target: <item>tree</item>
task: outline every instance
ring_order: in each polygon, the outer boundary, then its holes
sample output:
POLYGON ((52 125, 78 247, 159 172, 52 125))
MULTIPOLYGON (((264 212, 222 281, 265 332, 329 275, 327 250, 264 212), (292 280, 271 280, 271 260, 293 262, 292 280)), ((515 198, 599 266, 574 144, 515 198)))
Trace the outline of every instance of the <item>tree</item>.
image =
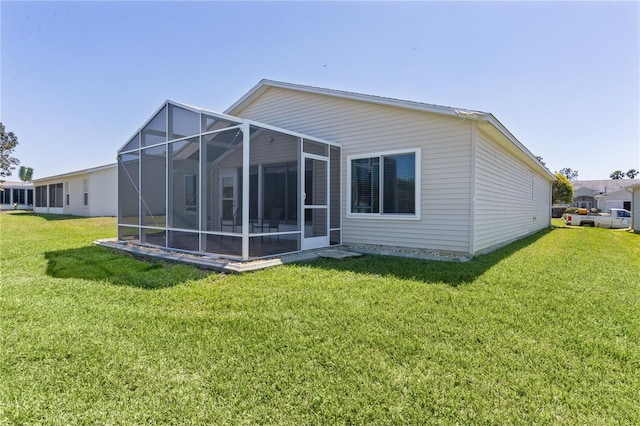
POLYGON ((26 183, 31 181, 33 176, 33 168, 29 167, 21 166, 19 170, 19 176, 21 180, 22 181, 26 183))
POLYGON ((552 203, 555 204, 570 203, 573 199, 573 186, 570 180, 563 173, 556 172, 555 174, 557 179, 552 185, 552 203))
POLYGON ((6 133, 4 125, 0 121, 0 178, 10 176, 12 172, 19 163, 17 158, 12 156, 13 152, 18 144, 18 139, 13 132, 6 133))
POLYGON ((559 171, 559 173, 566 177, 569 181, 571 181, 575 180, 578 176, 579 172, 570 168, 564 168, 559 171))
POLYGON ((631 170, 627 171, 626 176, 631 179, 633 179, 640 174, 636 169, 629 169, 631 170))
POLYGON ((617 171, 612 172, 609 177, 614 180, 616 180, 623 179, 625 175, 624 174, 621 170, 615 170, 617 171))

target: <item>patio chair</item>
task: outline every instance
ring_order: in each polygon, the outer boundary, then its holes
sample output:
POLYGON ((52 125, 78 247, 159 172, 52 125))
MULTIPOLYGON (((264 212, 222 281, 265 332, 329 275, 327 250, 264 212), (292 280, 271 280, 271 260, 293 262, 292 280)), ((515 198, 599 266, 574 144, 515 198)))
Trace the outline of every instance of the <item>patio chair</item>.
POLYGON ((236 233, 236 227, 240 226, 240 229, 242 229, 242 210, 243 209, 239 208, 234 212, 233 216, 222 216, 220 220, 221 221, 220 226, 220 230, 225 233, 225 229, 230 229, 230 232, 236 233))
MULTIPOLYGON (((269 217, 262 220, 260 224, 253 224, 254 228, 258 228, 262 234, 264 232, 270 233, 274 231, 278 233, 279 229, 280 217, 283 211, 283 208, 272 208, 270 212, 269 217)), ((280 235, 276 236, 279 242, 279 236, 280 235)), ((272 238, 269 236, 269 240, 272 238)))

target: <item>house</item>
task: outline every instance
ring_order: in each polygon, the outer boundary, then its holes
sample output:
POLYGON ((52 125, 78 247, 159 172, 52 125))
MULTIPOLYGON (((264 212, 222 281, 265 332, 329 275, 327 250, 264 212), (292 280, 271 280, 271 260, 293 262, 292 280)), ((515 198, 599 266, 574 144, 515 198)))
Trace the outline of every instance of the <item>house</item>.
POLYGON ((490 251, 550 226, 552 174, 492 115, 488 113, 266 80, 261 81, 222 114, 167 100, 118 152, 118 236, 119 240, 247 260, 339 244, 448 252, 473 256, 490 251))
POLYGON ((35 201, 34 212, 39 213, 64 214, 82 216, 117 216, 117 167, 114 163, 106 165, 76 171, 34 180, 35 192, 35 201))
POLYGON ((636 233, 640 232, 640 183, 636 183, 626 187, 625 190, 632 194, 631 215, 632 213, 632 228, 636 233))
POLYGON ((12 210, 16 208, 23 210, 29 210, 33 208, 33 184, 31 183, 5 181, 0 184, 0 210, 12 210))
POLYGON ((623 208, 629 210, 631 209, 631 193, 624 189, 640 182, 640 179, 620 179, 616 180, 610 179, 606 180, 578 180, 572 182, 574 189, 574 199, 573 203, 576 207, 589 209, 596 208, 602 211, 606 211, 612 208, 623 208))

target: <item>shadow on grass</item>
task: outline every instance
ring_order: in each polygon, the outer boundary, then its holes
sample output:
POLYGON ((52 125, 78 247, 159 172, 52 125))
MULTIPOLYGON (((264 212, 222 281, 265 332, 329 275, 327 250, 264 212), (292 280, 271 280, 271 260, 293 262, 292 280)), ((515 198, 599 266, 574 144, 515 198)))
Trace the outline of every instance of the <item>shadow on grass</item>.
POLYGON ((534 243, 539 239, 554 231, 554 228, 548 228, 521 240, 517 241, 491 253, 478 256, 467 262, 462 263, 432 260, 424 260, 392 256, 370 255, 342 260, 326 259, 321 259, 307 264, 310 266, 328 270, 347 271, 365 274, 373 274, 383 276, 391 276, 401 279, 408 279, 432 283, 444 283, 454 287, 467 283, 471 283, 493 266, 522 249, 534 243))
POLYGON ((77 216, 61 214, 51 214, 35 213, 32 211, 24 211, 18 210, 16 211, 11 211, 10 215, 11 214, 15 216, 26 216, 40 218, 49 221, 54 221, 74 219, 81 219, 86 217, 81 216, 77 216))
POLYGON ((96 246, 88 246, 79 248, 56 251, 46 252, 44 257, 48 262, 46 271, 47 275, 57 278, 76 278, 90 280, 105 280, 114 285, 127 286, 151 290, 167 288, 183 283, 189 280, 201 278, 206 273, 192 266, 180 265, 159 261, 143 261, 108 248, 96 246))

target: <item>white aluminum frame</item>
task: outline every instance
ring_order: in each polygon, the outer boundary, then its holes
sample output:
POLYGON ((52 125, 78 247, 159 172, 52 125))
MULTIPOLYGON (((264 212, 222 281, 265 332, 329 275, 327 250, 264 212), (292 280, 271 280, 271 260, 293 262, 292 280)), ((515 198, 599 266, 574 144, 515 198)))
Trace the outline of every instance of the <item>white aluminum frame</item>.
MULTIPOLYGON (((301 230, 272 233, 251 233, 249 227, 249 207, 251 126, 288 135, 298 138, 299 148, 298 161, 302 163, 299 169, 302 179, 304 179, 304 158, 315 158, 327 162, 327 240, 330 241, 330 232, 342 230, 342 214, 340 218, 340 228, 330 228, 331 190, 331 147, 340 148, 340 157, 338 161, 342 160, 340 144, 263 123, 197 108, 167 99, 118 150, 118 155, 136 153, 138 157, 138 180, 136 189, 138 193, 138 225, 118 223, 117 227, 137 228, 140 245, 156 246, 144 243, 141 237, 145 228, 165 231, 165 248, 178 251, 193 252, 169 247, 168 238, 170 232, 180 232, 198 234, 198 253, 211 256, 216 254, 203 251, 203 243, 208 235, 242 237, 241 260, 257 259, 261 257, 249 258, 249 242, 251 237, 300 234, 300 248, 302 249, 304 235, 304 216, 299 217, 301 230), (168 157, 165 165, 165 204, 167 211, 164 227, 143 225, 141 220, 144 210, 141 192, 143 150, 164 145, 167 157, 169 144, 198 137, 200 157, 198 168, 198 230, 186 229, 169 226, 170 166, 168 157), (242 161, 243 175, 248 176, 242 180, 242 233, 203 230, 203 213, 205 193, 203 173, 204 161, 202 154, 204 136, 227 131, 237 129, 242 132, 242 161), (169 140, 170 114, 171 106, 185 109, 197 114, 199 118, 199 133, 169 140), (166 140, 158 143, 142 146, 142 131, 156 116, 166 107, 165 124, 166 140), (219 129, 203 132, 202 124, 204 115, 237 124, 219 129), (304 140, 311 141, 327 145, 327 157, 304 153, 304 140), (138 147, 131 149, 123 150, 134 137, 138 137, 138 147)), ((304 201, 301 197, 305 187, 300 186, 300 210, 304 213, 304 201)), ((237 256, 221 253, 218 255, 230 258, 239 258, 237 256)), ((342 171, 340 166, 339 182, 342 186, 342 171)), ((261 178, 260 173, 262 166, 259 167, 259 181, 261 178)), ((118 157, 118 167, 122 166, 118 157)))

